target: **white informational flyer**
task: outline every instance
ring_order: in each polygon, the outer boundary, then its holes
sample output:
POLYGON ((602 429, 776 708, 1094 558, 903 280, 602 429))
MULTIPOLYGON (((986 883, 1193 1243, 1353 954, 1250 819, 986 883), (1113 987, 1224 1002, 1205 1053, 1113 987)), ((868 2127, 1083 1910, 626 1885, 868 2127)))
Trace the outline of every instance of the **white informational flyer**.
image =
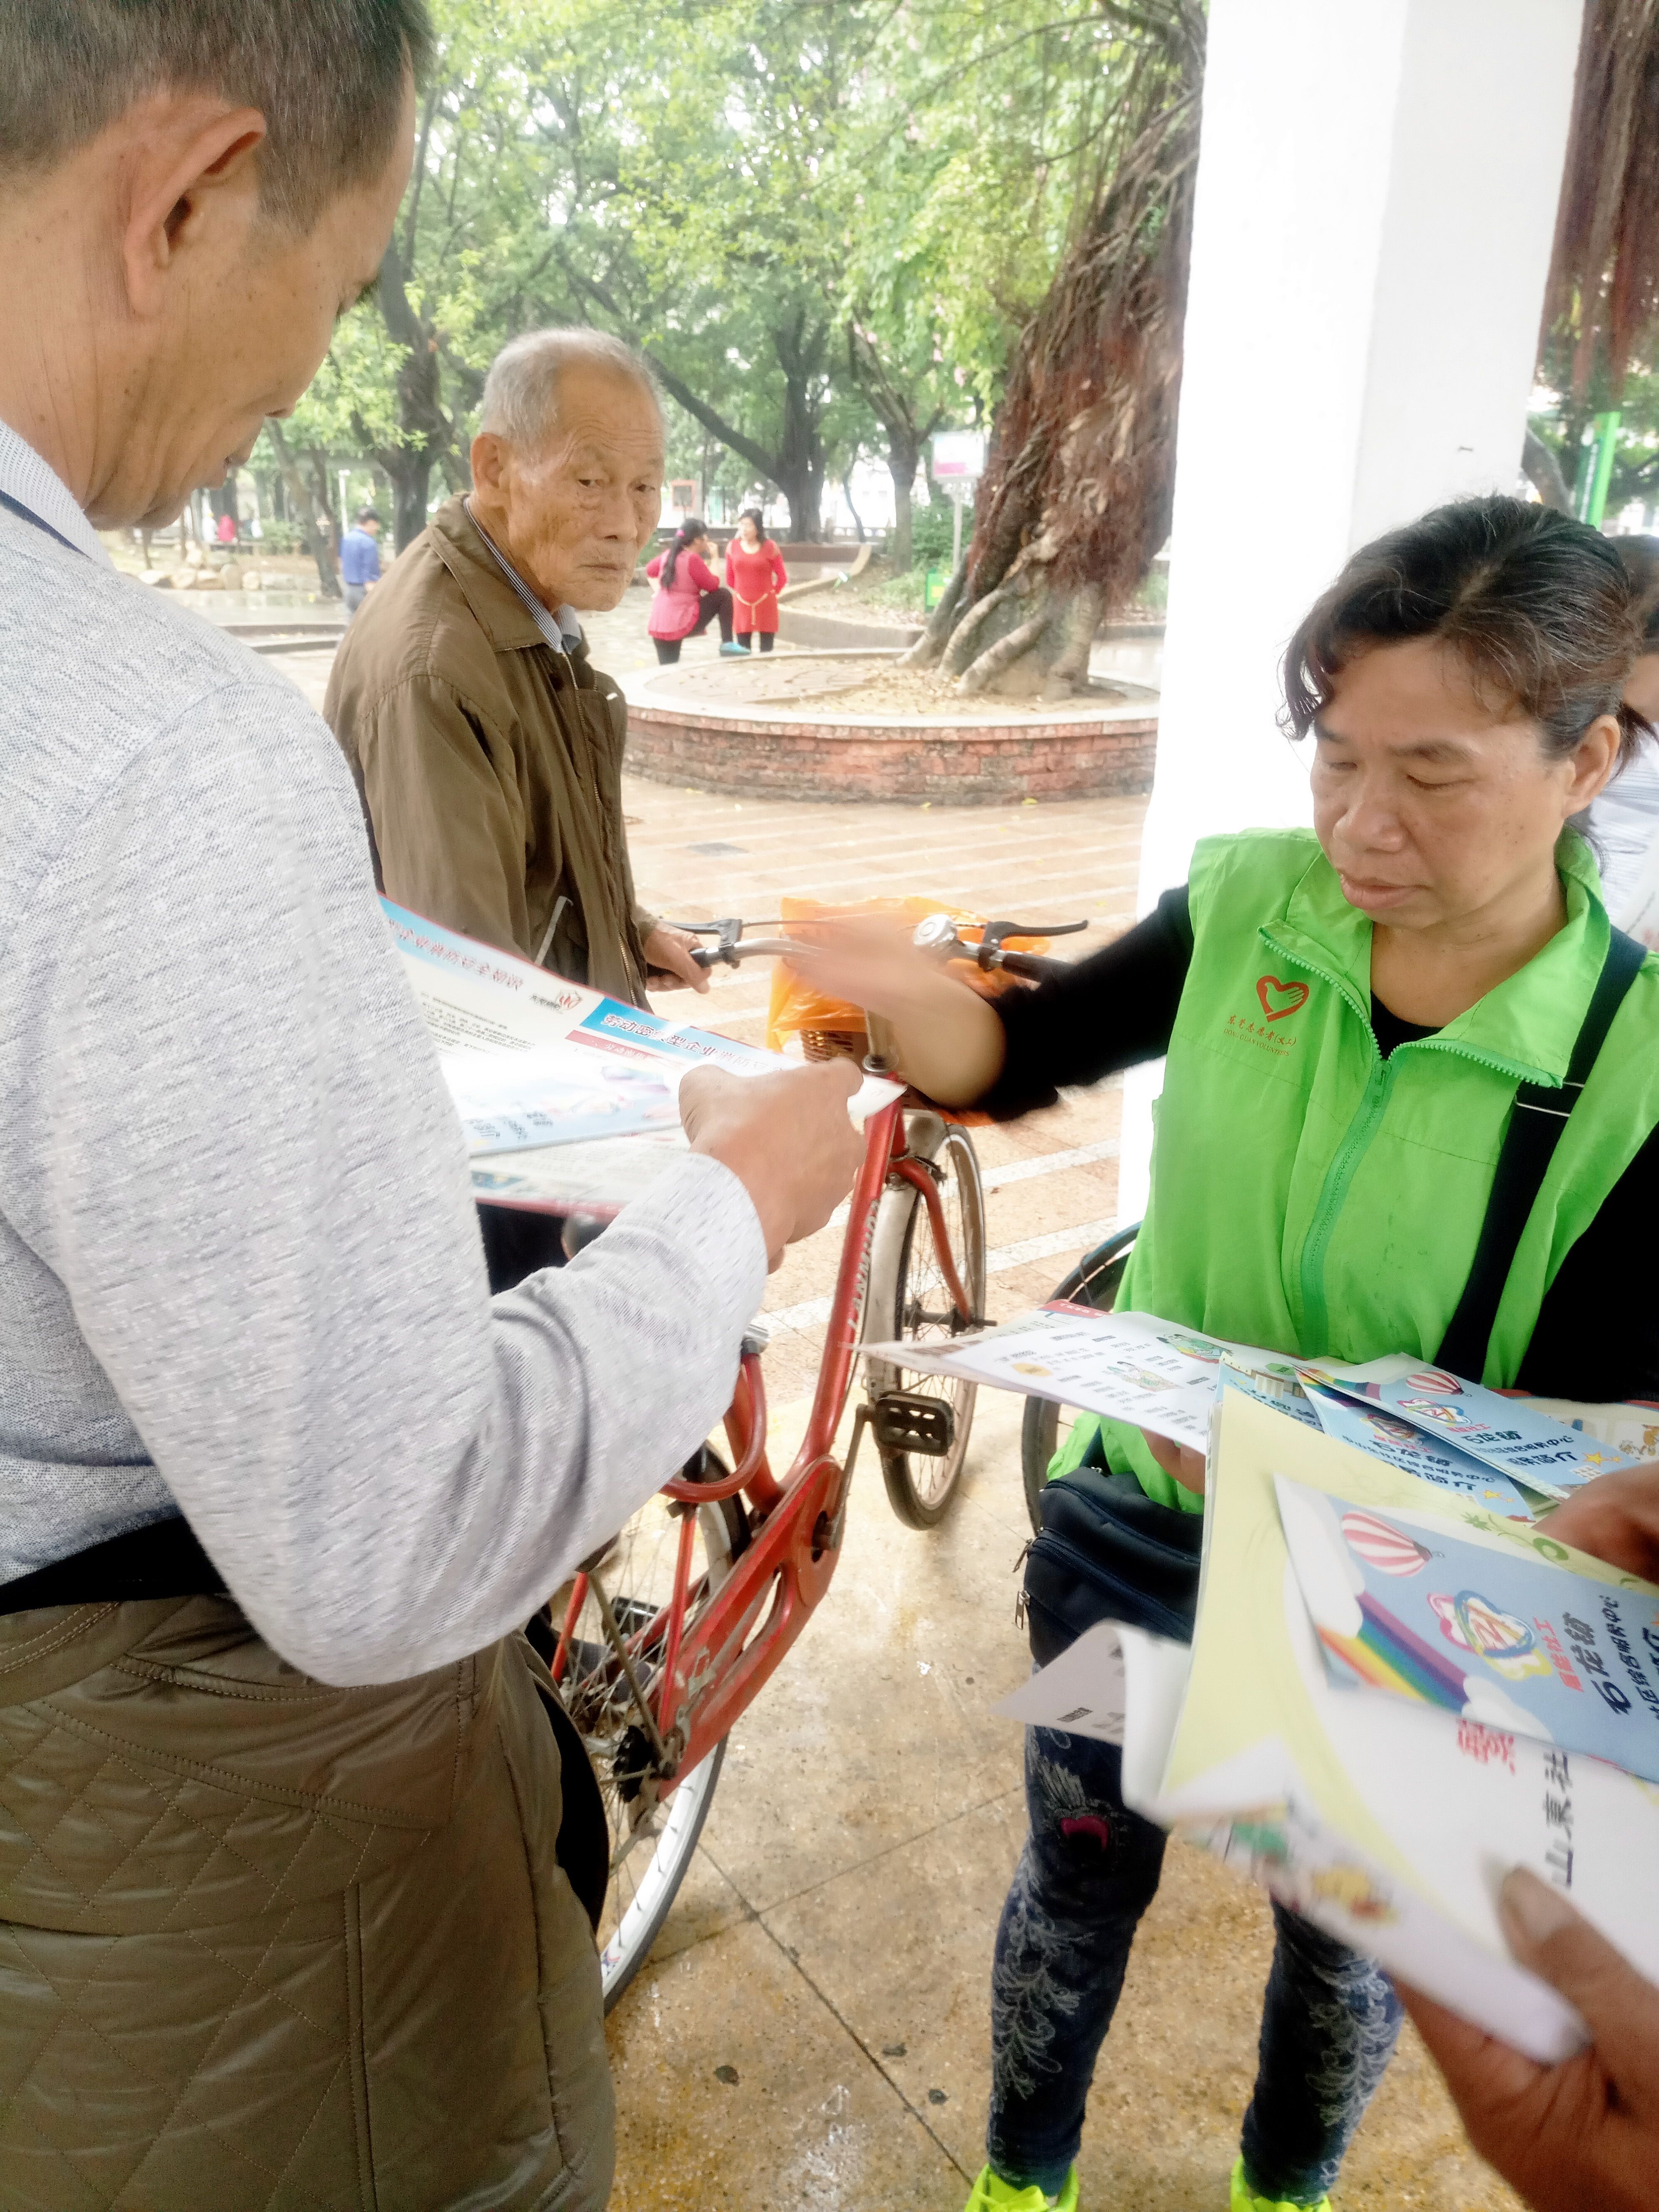
POLYGON ((1077 1734, 1120 1746, 1124 1740, 1125 1681, 1121 1635, 1117 1623, 1099 1622, 1077 1638, 1064 1653, 991 1708, 994 1715, 1030 1725, 1077 1734))
POLYGON ((1058 1300, 991 1331, 944 1345, 875 1344, 860 1346, 863 1356, 892 1362, 913 1371, 938 1372, 1051 1400, 1149 1429, 1201 1453, 1206 1449, 1222 1359, 1293 1382, 1297 1364, 1266 1350, 1215 1338, 1140 1313, 1103 1313, 1085 1305, 1058 1300))
MULTIPOLYGON (((611 1211, 645 1191, 686 1149, 677 1105, 680 1080, 693 1066, 711 1066, 748 1078, 789 1066, 781 1056, 606 997, 489 945, 447 930, 383 898, 382 902, 467 1135, 474 1196, 491 1203, 562 1212, 582 1207, 611 1211)), ((898 1085, 868 1077, 848 1106, 855 1122, 900 1095, 898 1085)))

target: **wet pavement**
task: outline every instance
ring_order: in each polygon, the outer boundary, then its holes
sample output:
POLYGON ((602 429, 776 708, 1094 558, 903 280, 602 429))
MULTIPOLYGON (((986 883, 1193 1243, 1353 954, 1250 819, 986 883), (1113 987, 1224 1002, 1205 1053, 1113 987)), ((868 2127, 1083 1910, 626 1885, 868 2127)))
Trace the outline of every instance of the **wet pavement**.
MULTIPOLYGON (((957 2212, 982 2157, 990 1958, 997 1917, 1024 1832, 1019 1731, 987 1710, 1028 1672, 1027 1646, 1012 1613, 1027 1525, 1019 1473, 1019 1400, 982 1393, 958 1504, 939 1529, 915 1534, 893 1518, 872 1456, 860 1466, 836 1582, 799 1643, 736 1728, 697 1857, 654 1953, 608 2023, 620 2107, 616 2212, 957 2212)), ((963 809, 742 800, 628 776, 623 799, 641 896, 672 918, 771 917, 784 890, 832 899, 917 892, 1000 915, 1091 921, 1082 951, 1122 926, 1133 911, 1142 799, 963 809)), ((1085 2212, 1222 2212, 1250 2079, 1271 1931, 1264 1899, 1192 1849, 1176 1845, 1132 1959, 1121 2009, 1101 2062, 1079 2166, 1085 2212)), ((1017 1125, 975 1132, 986 1174, 990 1310, 999 1319, 1040 1299, 1115 1220, 1120 1089, 1111 1083, 1017 1125)), ((1342 2212, 1518 2212, 1518 2203, 1474 2156, 1432 2067, 1408 2028, 1333 2201, 1342 2212)), ((840 1243, 835 1225, 791 1252, 767 1292, 774 1465, 786 1465, 803 1430, 840 1243)), ((712 1027, 762 1042, 769 987, 765 975, 726 972, 698 1011, 712 1027)), ((641 605, 599 619, 594 658, 617 675, 653 664, 641 605)), ((329 655, 315 652, 273 662, 319 703, 329 655)))

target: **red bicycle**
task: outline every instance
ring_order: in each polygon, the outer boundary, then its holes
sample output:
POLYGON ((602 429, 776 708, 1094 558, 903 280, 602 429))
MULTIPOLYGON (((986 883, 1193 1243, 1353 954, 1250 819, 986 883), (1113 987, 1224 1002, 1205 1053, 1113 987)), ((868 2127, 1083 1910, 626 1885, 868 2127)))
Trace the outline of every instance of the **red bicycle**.
MULTIPOLYGON (((554 1603, 552 1673, 594 1765, 611 1833, 611 1877, 599 1936, 607 2009, 640 1969, 666 1917, 709 1813, 730 1729, 776 1668, 828 1589, 838 1557, 853 1471, 866 1428, 872 1431, 890 1497, 902 1520, 920 1529, 938 1524, 955 1496, 972 1426, 975 1386, 870 1361, 844 1459, 834 1452, 860 1341, 924 1341, 984 1325, 985 1206, 970 1133, 947 1112, 909 1093, 870 1117, 863 1164, 850 1198, 836 1287, 805 1437, 781 1479, 769 1464, 762 1329, 744 1338, 736 1394, 724 1422, 730 1462, 707 1446, 582 1569, 554 1603)), ((923 923, 916 939, 935 951, 1035 978, 1062 964, 1001 949, 1005 937, 1060 934, 1054 927, 1000 922, 965 944, 942 915, 923 923)), ((788 939, 743 938, 740 921, 698 927, 719 941, 698 956, 705 965, 790 952, 788 939)), ((890 1065, 881 1024, 872 1018, 867 1032, 817 1049, 862 1048, 873 1073, 890 1065)))

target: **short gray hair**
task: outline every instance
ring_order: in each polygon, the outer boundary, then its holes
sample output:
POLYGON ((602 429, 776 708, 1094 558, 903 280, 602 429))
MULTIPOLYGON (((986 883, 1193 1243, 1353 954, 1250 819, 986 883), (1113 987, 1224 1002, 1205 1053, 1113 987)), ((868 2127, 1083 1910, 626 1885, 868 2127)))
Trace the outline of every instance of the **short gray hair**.
POLYGON ((483 386, 479 428, 526 448, 534 448, 557 426, 557 385, 564 368, 574 364, 584 364, 627 376, 645 388, 660 410, 660 399, 649 367, 643 356, 611 333, 583 326, 547 328, 523 334, 509 342, 492 362, 483 386))
POLYGON ((381 173, 395 149, 409 76, 422 77, 433 57, 433 33, 426 0, 0 0, 5 65, 0 71, 0 185, 52 169, 139 101, 163 90, 204 92, 262 112, 268 132, 258 153, 261 202, 269 214, 304 232, 333 198, 381 173))

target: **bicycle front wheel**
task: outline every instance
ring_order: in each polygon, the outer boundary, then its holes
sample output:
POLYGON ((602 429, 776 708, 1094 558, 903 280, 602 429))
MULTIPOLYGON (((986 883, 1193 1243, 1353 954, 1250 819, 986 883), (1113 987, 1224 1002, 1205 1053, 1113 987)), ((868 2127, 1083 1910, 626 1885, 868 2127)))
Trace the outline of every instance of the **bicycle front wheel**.
MULTIPOLYGON (((648 1501, 592 1565, 589 1586, 573 1633, 561 1686, 566 1708, 581 1735, 598 1780, 610 1835, 611 1876, 599 1930, 604 2003, 608 2012, 638 1972, 660 1933, 698 1844, 724 1760, 723 1741, 664 1798, 658 1792, 654 1750, 641 1701, 656 1710, 666 1653, 666 1612, 674 1584, 681 1520, 660 1494, 648 1501)), ((686 1615, 688 1626, 698 1618, 749 1541, 748 1524, 739 1497, 697 1506, 686 1615)), ((710 1452, 710 1472, 724 1472, 710 1452)))
MULTIPOLYGON (((942 1267, 930 1210, 913 1186, 902 1184, 884 1193, 872 1242, 865 1325, 866 1338, 904 1340, 928 1345, 947 1343, 962 1330, 942 1267)), ((956 1494, 968 1449, 977 1386, 959 1379, 871 1361, 866 1381, 871 1399, 897 1392, 936 1399, 950 1411, 951 1436, 947 1450, 935 1455, 878 1446, 884 1481, 894 1511, 907 1525, 924 1530, 940 1522, 956 1494)), ((977 1158, 969 1131, 936 1114, 918 1111, 907 1118, 907 1135, 911 1153, 932 1164, 944 1226, 960 1283, 977 1318, 983 1312, 986 1280, 985 1205, 977 1158)))

